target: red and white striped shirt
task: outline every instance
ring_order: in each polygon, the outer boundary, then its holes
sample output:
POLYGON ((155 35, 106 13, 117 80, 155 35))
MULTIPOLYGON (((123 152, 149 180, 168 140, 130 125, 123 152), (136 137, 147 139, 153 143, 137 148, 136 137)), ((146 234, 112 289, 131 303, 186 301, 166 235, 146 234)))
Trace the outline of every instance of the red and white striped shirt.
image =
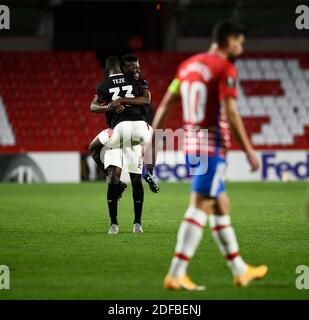
POLYGON ((237 91, 236 87, 237 75, 235 65, 217 54, 205 53, 200 53, 182 62, 178 68, 175 78, 169 87, 169 91, 180 94, 182 99, 183 117, 183 121, 185 130, 184 147, 186 153, 207 153, 210 155, 218 155, 224 157, 230 145, 230 132, 224 109, 223 111, 219 102, 227 97, 237 97, 237 91))

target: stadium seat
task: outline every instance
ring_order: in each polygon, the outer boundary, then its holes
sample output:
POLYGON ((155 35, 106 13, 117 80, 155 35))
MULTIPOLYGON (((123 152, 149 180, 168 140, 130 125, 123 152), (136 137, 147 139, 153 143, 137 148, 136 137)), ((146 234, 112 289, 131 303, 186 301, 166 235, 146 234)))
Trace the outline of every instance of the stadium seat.
MULTIPOLYGON (((307 90, 309 77, 309 70, 308 55, 297 53, 249 53, 236 62, 240 79, 239 94, 239 110, 245 121, 246 127, 255 145, 261 148, 288 146, 292 148, 301 148, 309 146, 309 142, 299 136, 304 133, 304 127, 309 124, 308 107, 309 91, 307 90), (246 119, 252 119, 252 123, 246 119), (263 119, 261 123, 259 119, 263 119)), ((178 63, 184 58, 189 57, 189 53, 142 52, 141 63, 144 74, 149 82, 153 97, 153 105, 157 106, 175 72, 178 63), (152 61, 157 61, 160 56, 160 67, 152 61), (157 70, 165 70, 161 75, 157 70)), ((175 129, 181 126, 181 119, 175 115, 181 115, 181 108, 168 121, 169 128, 175 129)))
POLYGON ((94 95, 96 86, 103 78, 99 61, 96 56, 95 52, 54 52, 16 52, 12 53, 4 52, 0 53, 0 64, 6 68, 7 74, 0 73, 0 94, 3 98, 0 102, 1 119, 7 119, 7 125, 0 125, 0 143, 3 147, 14 145, 20 149, 51 149, 58 150, 67 149, 84 151, 91 138, 82 134, 83 128, 92 127, 94 132, 99 132, 105 125, 104 121, 99 122, 93 121, 91 117, 82 116, 89 113, 89 104, 94 95))
MULTIPOLYGON (((0 66, 3 71, 0 75, 0 149, 11 146, 21 149, 38 150, 77 150, 84 151, 89 142, 97 133, 106 127, 104 116, 91 114, 88 109, 97 85, 103 78, 101 67, 95 52, 91 51, 57 52, 48 51, 44 52, 0 52, 0 66)), ((309 148, 309 89, 309 55, 305 53, 287 53, 281 52, 259 53, 250 52, 237 61, 239 79, 238 94, 239 111, 254 145, 258 148, 309 148)), ((166 89, 173 78, 178 64, 192 54, 185 52, 172 52, 142 51, 135 53, 139 56, 144 78, 149 82, 152 95, 152 104, 156 109, 166 89)), ((182 111, 180 107, 175 109, 167 124, 169 128, 176 129, 182 126, 182 111)))

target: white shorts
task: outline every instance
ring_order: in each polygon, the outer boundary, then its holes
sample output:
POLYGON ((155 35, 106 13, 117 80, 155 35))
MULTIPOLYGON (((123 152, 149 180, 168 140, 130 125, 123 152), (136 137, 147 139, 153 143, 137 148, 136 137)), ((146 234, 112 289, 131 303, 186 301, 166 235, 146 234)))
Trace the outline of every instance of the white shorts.
POLYGON ((142 147, 140 144, 131 147, 119 148, 107 149, 107 150, 103 148, 101 152, 101 159, 104 164, 105 169, 109 166, 116 166, 120 168, 126 172, 133 173, 142 174, 143 164, 143 160, 142 147))
POLYGON ((117 124, 113 130, 109 129, 102 131, 98 136, 99 140, 104 146, 109 148, 126 147, 130 147, 139 144, 145 144, 149 142, 152 136, 153 131, 151 126, 144 121, 123 121, 117 124))

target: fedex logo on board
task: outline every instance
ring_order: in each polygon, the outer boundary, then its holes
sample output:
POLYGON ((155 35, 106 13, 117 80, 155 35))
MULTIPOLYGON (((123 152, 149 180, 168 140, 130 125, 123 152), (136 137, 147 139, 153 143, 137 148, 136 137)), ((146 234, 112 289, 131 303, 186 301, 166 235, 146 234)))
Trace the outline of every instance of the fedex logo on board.
POLYGON ((305 180, 309 179, 309 152, 306 156, 303 161, 296 161, 292 159, 289 159, 289 157, 284 157, 288 159, 283 161, 278 159, 278 155, 274 151, 269 153, 264 153, 261 155, 262 165, 262 179, 268 179, 270 175, 274 175, 281 179, 282 179, 284 174, 289 174, 293 175, 296 179, 305 180))

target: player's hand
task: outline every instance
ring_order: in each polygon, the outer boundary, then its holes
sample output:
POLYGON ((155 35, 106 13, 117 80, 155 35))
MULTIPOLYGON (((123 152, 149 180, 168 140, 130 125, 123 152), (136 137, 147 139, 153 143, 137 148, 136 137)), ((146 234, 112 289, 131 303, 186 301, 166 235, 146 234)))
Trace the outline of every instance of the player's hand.
POLYGON ((120 113, 124 111, 125 109, 126 108, 122 105, 118 106, 117 106, 115 110, 116 113, 120 113))
POLYGON ((250 151, 246 153, 247 159, 251 167, 251 170, 252 172, 257 171, 260 167, 260 162, 254 151, 250 151))
POLYGON ((121 103, 120 99, 116 99, 118 100, 111 101, 109 104, 109 106, 114 107, 120 106, 121 104, 121 103))
POLYGON ((124 110, 124 106, 120 103, 119 99, 117 100, 111 101, 108 105, 108 111, 119 113, 120 113, 124 110))

